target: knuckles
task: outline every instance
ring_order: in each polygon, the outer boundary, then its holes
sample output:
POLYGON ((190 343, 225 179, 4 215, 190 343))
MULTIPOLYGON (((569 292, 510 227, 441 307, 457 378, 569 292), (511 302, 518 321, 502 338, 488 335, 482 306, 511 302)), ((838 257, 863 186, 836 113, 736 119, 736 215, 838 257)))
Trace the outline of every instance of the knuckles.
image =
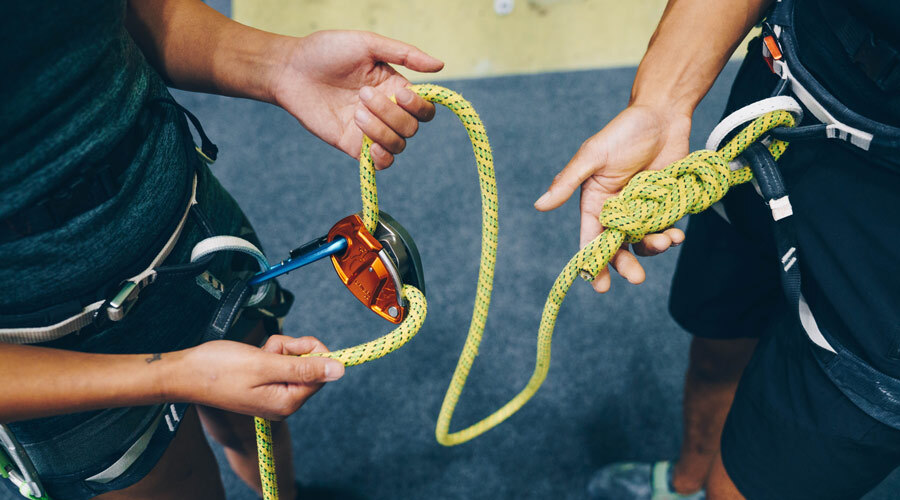
POLYGON ((417 133, 419 126, 418 121, 414 119, 408 121, 408 125, 406 125, 401 133, 403 137, 409 138, 413 136, 417 133))
POLYGON ((320 382, 324 377, 323 369, 321 363, 315 362, 311 359, 306 359, 298 360, 299 362, 295 364, 295 369, 294 369, 297 382, 303 384, 310 384, 320 382))

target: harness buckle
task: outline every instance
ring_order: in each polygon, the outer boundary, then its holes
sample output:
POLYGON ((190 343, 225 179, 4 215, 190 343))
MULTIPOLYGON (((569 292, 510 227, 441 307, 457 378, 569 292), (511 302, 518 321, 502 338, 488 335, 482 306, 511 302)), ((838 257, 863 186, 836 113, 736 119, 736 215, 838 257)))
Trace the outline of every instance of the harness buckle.
POLYGON ((122 320, 127 315, 137 302, 141 290, 154 281, 156 276, 155 272, 151 270, 151 272, 146 272, 130 280, 123 282, 115 295, 108 299, 94 312, 93 323, 96 327, 101 328, 105 327, 109 322, 117 322, 122 320))
POLYGON ((105 308, 108 316, 111 321, 119 321, 125 317, 135 304, 138 298, 140 290, 139 284, 133 281, 126 281, 113 298, 109 300, 105 308))
POLYGON ((778 73, 775 68, 775 61, 780 61, 783 57, 783 55, 777 41, 773 35, 768 35, 764 37, 763 52, 763 56, 766 63, 772 72, 777 74, 778 73))
POLYGON ((30 459, 14 436, 5 425, 0 424, 0 477, 10 480, 23 497, 33 500, 44 500, 48 498, 44 491, 36 470, 30 459))

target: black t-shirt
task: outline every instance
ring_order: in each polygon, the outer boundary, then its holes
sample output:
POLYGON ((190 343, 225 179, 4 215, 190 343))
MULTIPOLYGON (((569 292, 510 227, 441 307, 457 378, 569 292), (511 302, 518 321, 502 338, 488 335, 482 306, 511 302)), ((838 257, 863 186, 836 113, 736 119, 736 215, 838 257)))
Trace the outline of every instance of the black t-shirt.
POLYGON ((877 37, 900 48, 900 0, 797 0, 794 15, 799 57, 802 63, 824 87, 843 103, 855 111, 869 118, 895 126, 900 126, 900 92, 887 93, 878 88, 875 84, 857 65, 841 45, 824 14, 822 4, 826 2, 841 2, 846 10, 868 26, 877 37))

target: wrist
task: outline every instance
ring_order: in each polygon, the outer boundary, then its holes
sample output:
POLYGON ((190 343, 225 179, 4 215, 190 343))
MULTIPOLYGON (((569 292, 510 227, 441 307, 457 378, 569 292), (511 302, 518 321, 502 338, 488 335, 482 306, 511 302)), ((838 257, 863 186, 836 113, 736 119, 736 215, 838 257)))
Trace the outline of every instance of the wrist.
POLYGON ((298 80, 303 68, 298 66, 302 64, 303 53, 306 49, 306 37, 288 37, 284 36, 271 41, 270 56, 273 62, 268 68, 268 72, 265 78, 266 96, 266 102, 284 108, 288 97, 293 89, 295 95, 297 88, 300 84, 298 80))
POLYGON ((214 67, 212 73, 215 79, 216 92, 225 95, 247 98, 269 103, 275 103, 275 85, 289 62, 290 47, 295 38, 265 32, 233 22, 220 35, 221 43, 214 59, 214 67))
POLYGON ((668 114, 675 114, 690 118, 705 93, 706 89, 703 85, 692 85, 691 79, 679 74, 674 68, 666 68, 661 71, 659 67, 645 58, 638 70, 632 89, 629 105, 634 106, 645 106, 660 110, 668 114))
POLYGON ((259 86, 258 95, 253 98, 270 104, 279 105, 279 98, 284 86, 284 82, 294 54, 301 47, 300 38, 270 34, 266 33, 269 37, 262 52, 257 68, 259 76, 259 86))
POLYGON ((190 392, 191 385, 187 383, 190 379, 189 364, 188 359, 191 349, 160 354, 158 361, 150 362, 154 355, 149 355, 145 360, 152 371, 152 385, 155 397, 160 403, 167 402, 193 402, 193 398, 190 392))

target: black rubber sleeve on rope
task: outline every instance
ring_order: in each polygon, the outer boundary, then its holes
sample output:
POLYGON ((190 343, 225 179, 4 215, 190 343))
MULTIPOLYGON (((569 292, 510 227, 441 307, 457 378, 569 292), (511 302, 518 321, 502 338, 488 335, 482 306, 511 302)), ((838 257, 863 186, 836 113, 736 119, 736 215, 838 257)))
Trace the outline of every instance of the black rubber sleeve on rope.
POLYGON ((786 196, 787 192, 782 178, 774 159, 766 146, 759 142, 755 142, 746 148, 742 155, 749 163, 759 186, 762 195, 766 202, 786 196))
POLYGON ((798 127, 776 127, 771 132, 772 136, 777 139, 789 142, 793 141, 802 140, 827 139, 827 126, 824 124, 811 125, 798 127))
MULTIPOLYGON (((787 298, 792 307, 797 310, 801 294, 800 255, 797 239, 796 230, 793 225, 793 214, 778 220, 773 220, 773 233, 780 261, 779 266, 782 285, 787 298)), ((756 180, 763 198, 766 204, 788 196, 786 187, 776 162, 766 146, 759 142, 755 142, 748 147, 741 156, 748 162, 756 180)))

